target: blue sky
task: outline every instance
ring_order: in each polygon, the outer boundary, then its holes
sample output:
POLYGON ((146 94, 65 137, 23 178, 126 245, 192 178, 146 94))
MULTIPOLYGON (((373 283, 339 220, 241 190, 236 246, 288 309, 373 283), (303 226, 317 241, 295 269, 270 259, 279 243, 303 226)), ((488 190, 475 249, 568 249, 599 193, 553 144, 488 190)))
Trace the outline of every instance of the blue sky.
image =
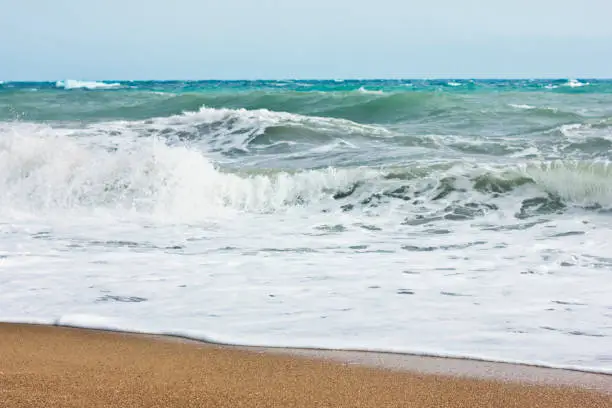
POLYGON ((176 0, 172 2, 157 0, 112 0, 93 2, 70 0, 0 0, 0 80, 117 79, 373 78, 496 77, 612 77, 612 0, 586 0, 579 2, 564 0, 519 0, 499 2, 488 0, 426 0, 412 4, 404 0, 283 0, 176 0))

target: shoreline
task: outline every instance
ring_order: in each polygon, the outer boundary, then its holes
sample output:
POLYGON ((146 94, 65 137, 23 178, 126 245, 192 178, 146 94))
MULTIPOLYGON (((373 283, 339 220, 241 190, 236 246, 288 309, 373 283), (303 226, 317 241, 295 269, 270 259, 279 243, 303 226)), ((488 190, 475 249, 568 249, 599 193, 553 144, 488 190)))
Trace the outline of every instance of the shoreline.
POLYGON ((161 334, 92 328, 68 325, 52 325, 52 327, 64 328, 147 338, 157 341, 185 343, 203 347, 212 347, 250 352, 328 361, 337 363, 392 371, 446 376, 482 380, 500 381, 525 384, 576 387, 612 394, 612 374, 583 370, 576 368, 554 367, 533 364, 480 359, 476 358, 447 356, 372 350, 346 349, 335 349, 275 346, 254 346, 226 343, 199 339, 176 334, 161 334))
POLYGON ((373 348, 331 348, 311 346, 255 345, 218 341, 211 338, 192 336, 178 332, 154 332, 107 327, 103 326, 63 323, 58 319, 51 321, 44 319, 6 319, 0 321, 0 325, 6 324, 15 325, 44 326, 67 328, 159 338, 161 340, 175 339, 177 341, 192 342, 196 344, 201 344, 257 351, 264 351, 274 353, 320 356, 325 356, 333 359, 334 355, 366 355, 421 359, 448 360, 456 362, 466 362, 470 364, 481 364, 519 367, 523 367, 527 370, 538 370, 572 372, 588 375, 612 376, 612 368, 591 368, 542 362, 517 361, 476 356, 430 352, 389 350, 373 348))
POLYGON ((170 407, 197 406, 239 407, 256 406, 339 406, 490 407, 538 406, 543 407, 612 407, 612 376, 608 375, 476 361, 383 353, 231 346, 174 337, 46 325, 0 323, 0 400, 10 401, 10 407, 111 406, 118 400, 125 407, 164 406, 170 407))
POLYGON ((9 322, 0 321, 0 333, 4 325, 32 327, 52 327, 97 333, 114 334, 121 336, 133 336, 156 341, 185 343, 203 347, 210 347, 259 353, 321 360, 344 364, 401 372, 456 376, 461 378, 478 379, 528 384, 577 387, 612 394, 612 374, 578 368, 558 367, 520 362, 512 362, 480 358, 440 355, 420 353, 406 353, 391 351, 360 349, 330 349, 313 347, 257 346, 228 343, 169 333, 153 333, 55 323, 54 324, 9 322))

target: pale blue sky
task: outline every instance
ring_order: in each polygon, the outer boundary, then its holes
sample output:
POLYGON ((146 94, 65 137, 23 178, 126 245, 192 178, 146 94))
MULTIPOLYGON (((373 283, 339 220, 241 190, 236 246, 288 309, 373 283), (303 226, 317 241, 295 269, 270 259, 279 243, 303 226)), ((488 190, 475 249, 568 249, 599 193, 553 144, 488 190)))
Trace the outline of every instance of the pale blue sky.
POLYGON ((105 1, 63 0, 0 0, 0 80, 117 79, 367 78, 506 77, 612 77, 612 1, 608 0, 506 0, 427 0, 411 3, 406 0, 258 0, 147 0, 109 0, 105 1))

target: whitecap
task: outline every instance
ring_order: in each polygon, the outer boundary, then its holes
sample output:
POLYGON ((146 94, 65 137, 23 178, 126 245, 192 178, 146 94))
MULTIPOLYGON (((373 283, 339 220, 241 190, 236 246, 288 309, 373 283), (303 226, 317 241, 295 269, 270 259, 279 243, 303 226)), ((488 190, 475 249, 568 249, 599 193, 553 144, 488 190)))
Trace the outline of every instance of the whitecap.
POLYGON ((375 94, 380 95, 384 94, 384 91, 380 90, 369 90, 362 86, 357 91, 361 93, 368 94, 375 94))
POLYGON ((509 104, 510 107, 518 109, 522 109, 526 110, 537 109, 537 107, 531 105, 525 104, 509 104))
POLYGON ((110 83, 91 81, 82 81, 69 79, 62 81, 57 81, 55 85, 58 88, 63 88, 67 90, 74 89, 106 89, 117 88, 122 85, 119 83, 110 83))
POLYGON ((567 83, 563 84, 563 86, 574 88, 586 86, 590 85, 590 83, 586 82, 581 82, 575 79, 569 79, 567 83))
POLYGON ((129 211, 139 214, 167 219, 201 219, 230 211, 270 212, 304 203, 313 203, 330 198, 333 192, 361 181, 382 176, 382 170, 361 168, 340 169, 332 168, 291 172, 281 171, 259 174, 240 173, 223 171, 203 152, 186 146, 169 145, 156 138, 131 140, 122 140, 122 144, 111 150, 98 145, 80 143, 78 138, 69 137, 69 132, 40 125, 18 124, 9 129, 0 129, 0 188, 4 193, 0 198, 0 208, 9 211, 43 212, 106 211, 111 213, 129 211))

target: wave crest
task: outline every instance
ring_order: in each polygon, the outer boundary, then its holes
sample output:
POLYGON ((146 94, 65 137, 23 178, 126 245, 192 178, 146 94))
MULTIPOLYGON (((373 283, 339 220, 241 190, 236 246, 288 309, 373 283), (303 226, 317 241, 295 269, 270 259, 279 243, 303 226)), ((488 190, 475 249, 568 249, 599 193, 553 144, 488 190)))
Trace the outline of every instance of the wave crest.
POLYGON ((581 161, 552 161, 554 162, 532 163, 521 167, 521 172, 532 180, 546 191, 559 197, 565 201, 584 206, 598 206, 608 208, 612 206, 612 166, 610 162, 604 161, 585 162, 581 161))
POLYGON ((204 218, 224 209, 264 212, 273 211, 290 206, 303 205, 331 197, 334 192, 358 181, 377 175, 378 171, 363 169, 334 169, 310 170, 293 173, 280 171, 267 174, 237 174, 222 171, 201 152, 184 146, 170 146, 157 138, 113 149, 79 145, 76 139, 54 133, 48 128, 30 128, 28 134, 20 133, 0 134, 0 188, 4 192, 0 199, 0 207, 7 209, 27 209, 33 212, 44 210, 101 209, 128 211, 191 219, 204 218))
POLYGON ((247 151, 252 148, 268 147, 279 143, 320 145, 321 142, 339 141, 353 137, 387 137, 393 135, 390 131, 380 126, 361 124, 344 119, 300 115, 291 113, 270 111, 265 109, 254 110, 240 109, 219 109, 202 107, 198 111, 140 121, 131 121, 107 122, 90 125, 88 129, 92 133, 133 134, 148 136, 157 136, 172 140, 187 140, 208 146, 209 150, 222 152, 247 151))
MULTIPOLYGON (((472 166, 459 162, 437 165, 415 164, 391 168, 348 167, 291 171, 270 169, 233 170, 216 165, 203 151, 155 137, 130 139, 122 137, 115 144, 101 138, 98 144, 90 138, 71 137, 69 130, 54 129, 40 125, 14 124, 0 130, 0 212, 23 211, 34 214, 43 211, 107 210, 123 212, 127 211, 176 219, 202 219, 227 211, 272 212, 294 207, 307 207, 320 204, 342 211, 390 206, 408 214, 441 214, 458 219, 482 215, 505 206, 506 210, 514 208, 516 203, 539 197, 549 197, 555 208, 571 205, 594 208, 612 208, 612 165, 607 162, 533 162, 518 167, 490 166, 483 164, 472 166)), ((213 111, 207 118, 214 122, 236 113, 213 111)))

